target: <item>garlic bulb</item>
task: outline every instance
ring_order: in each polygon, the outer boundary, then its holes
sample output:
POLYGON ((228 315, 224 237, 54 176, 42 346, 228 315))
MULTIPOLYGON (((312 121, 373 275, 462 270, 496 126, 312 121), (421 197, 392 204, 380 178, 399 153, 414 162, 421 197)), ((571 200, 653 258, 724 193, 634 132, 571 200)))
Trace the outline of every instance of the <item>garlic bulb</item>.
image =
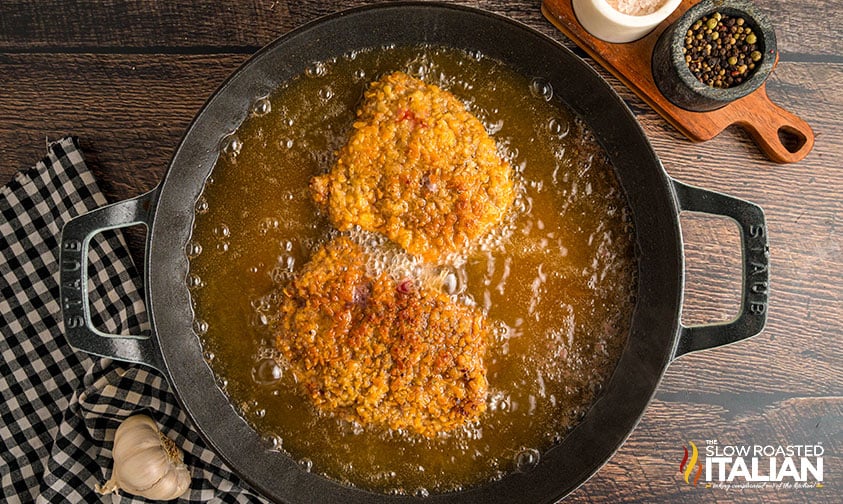
POLYGON ((114 462, 111 479, 101 486, 96 484, 95 490, 101 494, 113 493, 122 489, 128 493, 156 500, 167 500, 174 499, 184 494, 188 489, 191 479, 189 471, 183 462, 183 454, 173 441, 162 433, 150 417, 143 415, 136 415, 125 419, 116 431, 112 453, 114 462))

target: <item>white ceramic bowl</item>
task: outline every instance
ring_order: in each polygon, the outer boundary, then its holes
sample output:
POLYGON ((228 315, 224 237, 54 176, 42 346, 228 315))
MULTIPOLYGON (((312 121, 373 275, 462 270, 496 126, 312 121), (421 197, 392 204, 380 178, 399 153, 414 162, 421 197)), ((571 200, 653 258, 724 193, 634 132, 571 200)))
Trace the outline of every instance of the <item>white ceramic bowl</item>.
POLYGON ((669 16, 680 4, 682 0, 668 0, 657 10, 650 14, 639 16, 625 14, 616 10, 604 0, 573 0, 572 5, 578 21, 592 35, 607 42, 618 43, 632 42, 643 37, 669 16))

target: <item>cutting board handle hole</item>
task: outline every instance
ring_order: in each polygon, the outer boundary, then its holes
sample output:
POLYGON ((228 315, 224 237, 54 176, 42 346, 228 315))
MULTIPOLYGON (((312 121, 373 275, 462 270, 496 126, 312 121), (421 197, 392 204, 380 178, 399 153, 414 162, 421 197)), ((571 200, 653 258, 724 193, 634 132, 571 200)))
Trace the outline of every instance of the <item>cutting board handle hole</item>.
POLYGON ((796 153, 804 146, 807 141, 807 137, 801 132, 790 126, 782 126, 777 131, 779 140, 784 148, 791 153, 796 153))

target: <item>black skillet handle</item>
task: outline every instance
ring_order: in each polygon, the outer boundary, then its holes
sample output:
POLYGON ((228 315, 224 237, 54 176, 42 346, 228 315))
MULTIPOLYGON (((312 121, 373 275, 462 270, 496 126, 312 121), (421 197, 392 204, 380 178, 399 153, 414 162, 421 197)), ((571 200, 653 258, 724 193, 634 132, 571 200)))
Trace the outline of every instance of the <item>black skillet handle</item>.
MULTIPOLYGON (((145 364, 161 370, 161 359, 154 338, 147 334, 125 336, 108 334, 98 330, 92 325, 88 292, 88 254, 91 238, 104 231, 139 224, 149 227, 152 209, 157 196, 157 189, 137 197, 99 208, 77 217, 66 223, 62 231, 60 250, 60 295, 66 338, 73 348, 92 354, 129 362, 145 364)), ((147 250, 150 239, 147 233, 147 250)))
POLYGON ((743 273, 742 284, 741 308, 737 318, 728 323, 686 327, 682 326, 677 345, 673 355, 674 359, 687 353, 733 343, 755 335, 762 331, 766 322, 769 291, 769 247, 764 212, 758 205, 726 195, 697 188, 673 180, 674 190, 681 210, 699 212, 729 217, 736 221, 740 229, 743 273))

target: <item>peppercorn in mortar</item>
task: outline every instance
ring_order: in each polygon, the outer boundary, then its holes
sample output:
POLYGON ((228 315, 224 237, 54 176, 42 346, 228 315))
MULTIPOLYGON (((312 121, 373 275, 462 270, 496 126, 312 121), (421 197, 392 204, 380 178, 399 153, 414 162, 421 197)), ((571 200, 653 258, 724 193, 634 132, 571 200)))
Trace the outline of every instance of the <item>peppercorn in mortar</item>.
POLYGON ((696 78, 704 84, 718 88, 728 88, 739 85, 749 78, 763 57, 762 50, 757 36, 743 18, 715 12, 708 16, 704 16, 695 22, 686 33, 682 50, 689 68, 696 78))
POLYGON ((290 285, 284 288, 276 346, 286 360, 297 382, 318 410, 364 426, 373 424, 392 429, 404 429, 428 437, 455 429, 478 418, 486 408, 487 382, 484 358, 490 331, 484 316, 474 308, 456 302, 443 292, 408 278, 397 280, 388 272, 373 272, 366 266, 370 258, 365 249, 346 236, 340 236, 319 249, 290 285))
POLYGON ((366 92, 347 144, 341 149, 336 163, 330 172, 311 179, 313 199, 326 210, 333 224, 342 232, 356 225, 366 230, 382 233, 410 253, 432 262, 464 249, 500 221, 513 202, 515 194, 510 165, 498 156, 495 143, 478 119, 466 110, 466 106, 450 93, 400 72, 395 72, 373 83, 366 92))

